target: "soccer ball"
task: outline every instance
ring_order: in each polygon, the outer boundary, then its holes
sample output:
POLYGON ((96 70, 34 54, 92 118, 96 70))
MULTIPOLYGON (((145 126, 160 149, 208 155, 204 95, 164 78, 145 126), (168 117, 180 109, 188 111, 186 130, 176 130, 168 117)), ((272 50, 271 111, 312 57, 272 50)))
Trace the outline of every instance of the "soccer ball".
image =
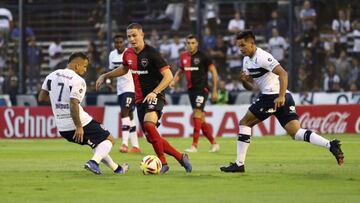
POLYGON ((144 175, 153 174, 159 174, 162 167, 162 165, 160 159, 156 156, 152 155, 148 155, 144 157, 140 164, 140 168, 144 175))

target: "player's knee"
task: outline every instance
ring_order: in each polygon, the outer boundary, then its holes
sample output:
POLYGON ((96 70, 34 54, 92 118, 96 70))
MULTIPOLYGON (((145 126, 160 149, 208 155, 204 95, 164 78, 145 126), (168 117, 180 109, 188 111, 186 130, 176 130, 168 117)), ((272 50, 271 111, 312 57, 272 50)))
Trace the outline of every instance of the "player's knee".
POLYGON ((111 145, 115 145, 115 140, 111 134, 107 137, 107 141, 108 140, 113 144, 111 145))
POLYGON ((125 109, 121 111, 121 117, 123 118, 131 116, 130 115, 130 114, 129 110, 125 109))
POLYGON ((203 114, 202 110, 200 109, 194 109, 193 113, 193 117, 196 118, 201 118, 203 114))

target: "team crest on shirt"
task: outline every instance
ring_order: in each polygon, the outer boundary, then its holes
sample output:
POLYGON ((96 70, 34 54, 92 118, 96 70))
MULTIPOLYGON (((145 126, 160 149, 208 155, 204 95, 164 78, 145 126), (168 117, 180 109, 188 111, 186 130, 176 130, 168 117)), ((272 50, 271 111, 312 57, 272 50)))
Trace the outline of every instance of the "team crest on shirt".
POLYGON ((149 62, 147 58, 142 58, 141 61, 142 66, 145 67, 147 66, 149 62))
POLYGON ((187 63, 187 59, 184 59, 183 62, 183 64, 186 64, 187 63))
POLYGON ((80 95, 83 91, 83 89, 79 89, 79 90, 80 95))
POLYGON ((132 65, 132 60, 128 60, 127 63, 130 65, 132 65))
POLYGON ((268 58, 268 61, 271 62, 273 60, 270 58, 268 58))
POLYGON ((194 64, 197 65, 200 63, 200 59, 198 58, 194 58, 194 64))

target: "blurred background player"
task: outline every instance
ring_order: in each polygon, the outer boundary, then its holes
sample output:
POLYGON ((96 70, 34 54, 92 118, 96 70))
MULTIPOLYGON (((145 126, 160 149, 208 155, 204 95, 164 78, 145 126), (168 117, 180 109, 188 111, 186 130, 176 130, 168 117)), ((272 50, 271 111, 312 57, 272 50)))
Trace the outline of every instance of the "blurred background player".
POLYGON ((216 142, 212 134, 211 126, 205 122, 205 115, 204 110, 205 104, 207 100, 210 89, 208 83, 208 72, 210 72, 212 76, 212 91, 211 98, 212 102, 216 102, 217 98, 217 90, 218 76, 215 65, 212 62, 209 57, 202 52, 198 49, 198 41, 194 35, 189 35, 186 39, 186 47, 187 51, 183 52, 180 57, 180 69, 176 73, 174 78, 170 85, 171 87, 175 87, 176 83, 179 79, 182 74, 185 74, 187 82, 188 93, 193 111, 193 120, 194 126, 193 141, 191 147, 185 150, 187 152, 197 152, 198 142, 200 134, 200 128, 204 135, 209 141, 211 145, 209 152, 215 152, 219 151, 220 147, 216 142))
MULTIPOLYGON (((136 130, 136 124, 134 120, 133 112, 135 108, 135 92, 134 84, 131 72, 129 71, 125 75, 117 78, 117 89, 118 101, 121 107, 122 135, 122 143, 119 150, 123 153, 128 153, 128 145, 129 135, 131 141, 132 147, 130 152, 135 153, 139 153, 141 152, 139 147, 138 138, 136 130)), ((125 36, 117 34, 113 37, 114 49, 109 56, 109 69, 112 70, 118 66, 123 63, 123 54, 125 50, 125 36)))
POLYGON ((96 88, 99 89, 100 85, 108 78, 118 77, 124 75, 130 70, 133 76, 135 87, 135 101, 139 120, 148 142, 152 144, 154 150, 161 161, 162 165, 161 174, 166 173, 169 169, 164 153, 171 155, 185 168, 186 172, 192 172, 192 166, 189 161, 187 154, 182 154, 177 150, 165 139, 161 137, 157 129, 158 121, 162 114, 162 110, 165 103, 165 96, 164 91, 172 80, 173 76, 171 72, 170 67, 161 56, 158 51, 144 42, 144 35, 141 24, 133 23, 127 27, 127 37, 132 48, 127 49, 123 55, 123 64, 111 71, 100 76, 96 82, 96 88))
POLYGON ((88 145, 93 149, 94 155, 85 165, 86 169, 96 174, 102 174, 99 165, 100 161, 104 163, 116 173, 123 174, 128 170, 129 166, 125 164, 121 166, 115 163, 109 155, 110 152, 115 141, 111 134, 106 130, 86 112, 85 112, 80 104, 84 98, 86 91, 86 85, 85 80, 81 77, 86 71, 89 60, 85 54, 80 52, 76 52, 69 57, 68 66, 64 69, 60 69, 53 72, 48 75, 42 85, 42 89, 39 94, 38 98, 39 102, 45 102, 50 101, 55 119, 56 125, 60 135, 69 141, 83 145, 88 145))
POLYGON ((295 104, 292 96, 287 89, 288 81, 288 77, 287 73, 276 59, 271 54, 256 46, 254 34, 250 31, 244 31, 237 35, 237 44, 244 56, 243 67, 240 78, 245 88, 252 91, 255 87, 253 83, 260 89, 261 93, 259 97, 249 108, 245 116, 240 120, 239 132, 237 144, 237 157, 236 161, 228 166, 221 167, 220 170, 224 172, 245 172, 245 159, 252 132, 252 127, 266 119, 270 116, 274 115, 289 135, 296 140, 309 142, 313 144, 327 148, 335 157, 339 165, 343 165, 344 155, 340 147, 340 140, 329 141, 311 130, 301 128, 298 116, 296 113, 295 104))

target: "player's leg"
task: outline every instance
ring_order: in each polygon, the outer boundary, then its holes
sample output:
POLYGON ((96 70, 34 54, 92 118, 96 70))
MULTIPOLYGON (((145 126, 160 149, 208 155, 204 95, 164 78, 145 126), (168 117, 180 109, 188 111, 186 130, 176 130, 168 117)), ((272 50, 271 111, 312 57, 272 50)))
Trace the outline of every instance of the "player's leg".
POLYGON ((291 137, 296 140, 300 141, 304 141, 329 149, 330 151, 335 157, 339 165, 342 165, 344 160, 344 155, 341 149, 340 145, 340 141, 336 140, 330 141, 316 133, 310 130, 301 128, 295 108, 295 104, 291 94, 286 94, 285 105, 278 110, 275 115, 280 123, 291 137))
POLYGON ((122 94, 118 96, 118 101, 121 107, 121 111, 122 131, 122 143, 120 147, 119 151, 123 153, 127 153, 128 151, 128 142, 129 138, 131 121, 129 115, 131 110, 129 107, 130 103, 133 102, 133 98, 130 97, 125 93, 122 94))
POLYGON ((215 139, 213 135, 212 128, 210 124, 206 122, 205 113, 206 112, 203 112, 202 117, 203 122, 201 127, 203 134, 208 140, 210 142, 211 146, 209 150, 209 152, 214 153, 214 152, 218 152, 220 149, 220 148, 219 144, 217 144, 215 139))
MULTIPOLYGON (((103 157, 104 158, 100 161, 103 163, 107 166, 114 171, 114 173, 122 174, 126 173, 129 169, 129 165, 126 163, 120 165, 114 162, 110 155, 108 154, 107 156, 103 157)), ((114 140, 113 136, 109 135, 107 138, 107 140, 111 141, 111 142, 114 147, 115 143, 115 138, 114 140)), ((93 149, 94 153, 95 153, 95 148, 94 151, 93 149)))
POLYGON ((139 146, 138 137, 136 129, 136 124, 133 114, 133 109, 130 113, 130 119, 131 123, 130 128, 130 139, 132 146, 132 147, 130 151, 130 152, 135 153, 140 153, 141 151, 139 146))

